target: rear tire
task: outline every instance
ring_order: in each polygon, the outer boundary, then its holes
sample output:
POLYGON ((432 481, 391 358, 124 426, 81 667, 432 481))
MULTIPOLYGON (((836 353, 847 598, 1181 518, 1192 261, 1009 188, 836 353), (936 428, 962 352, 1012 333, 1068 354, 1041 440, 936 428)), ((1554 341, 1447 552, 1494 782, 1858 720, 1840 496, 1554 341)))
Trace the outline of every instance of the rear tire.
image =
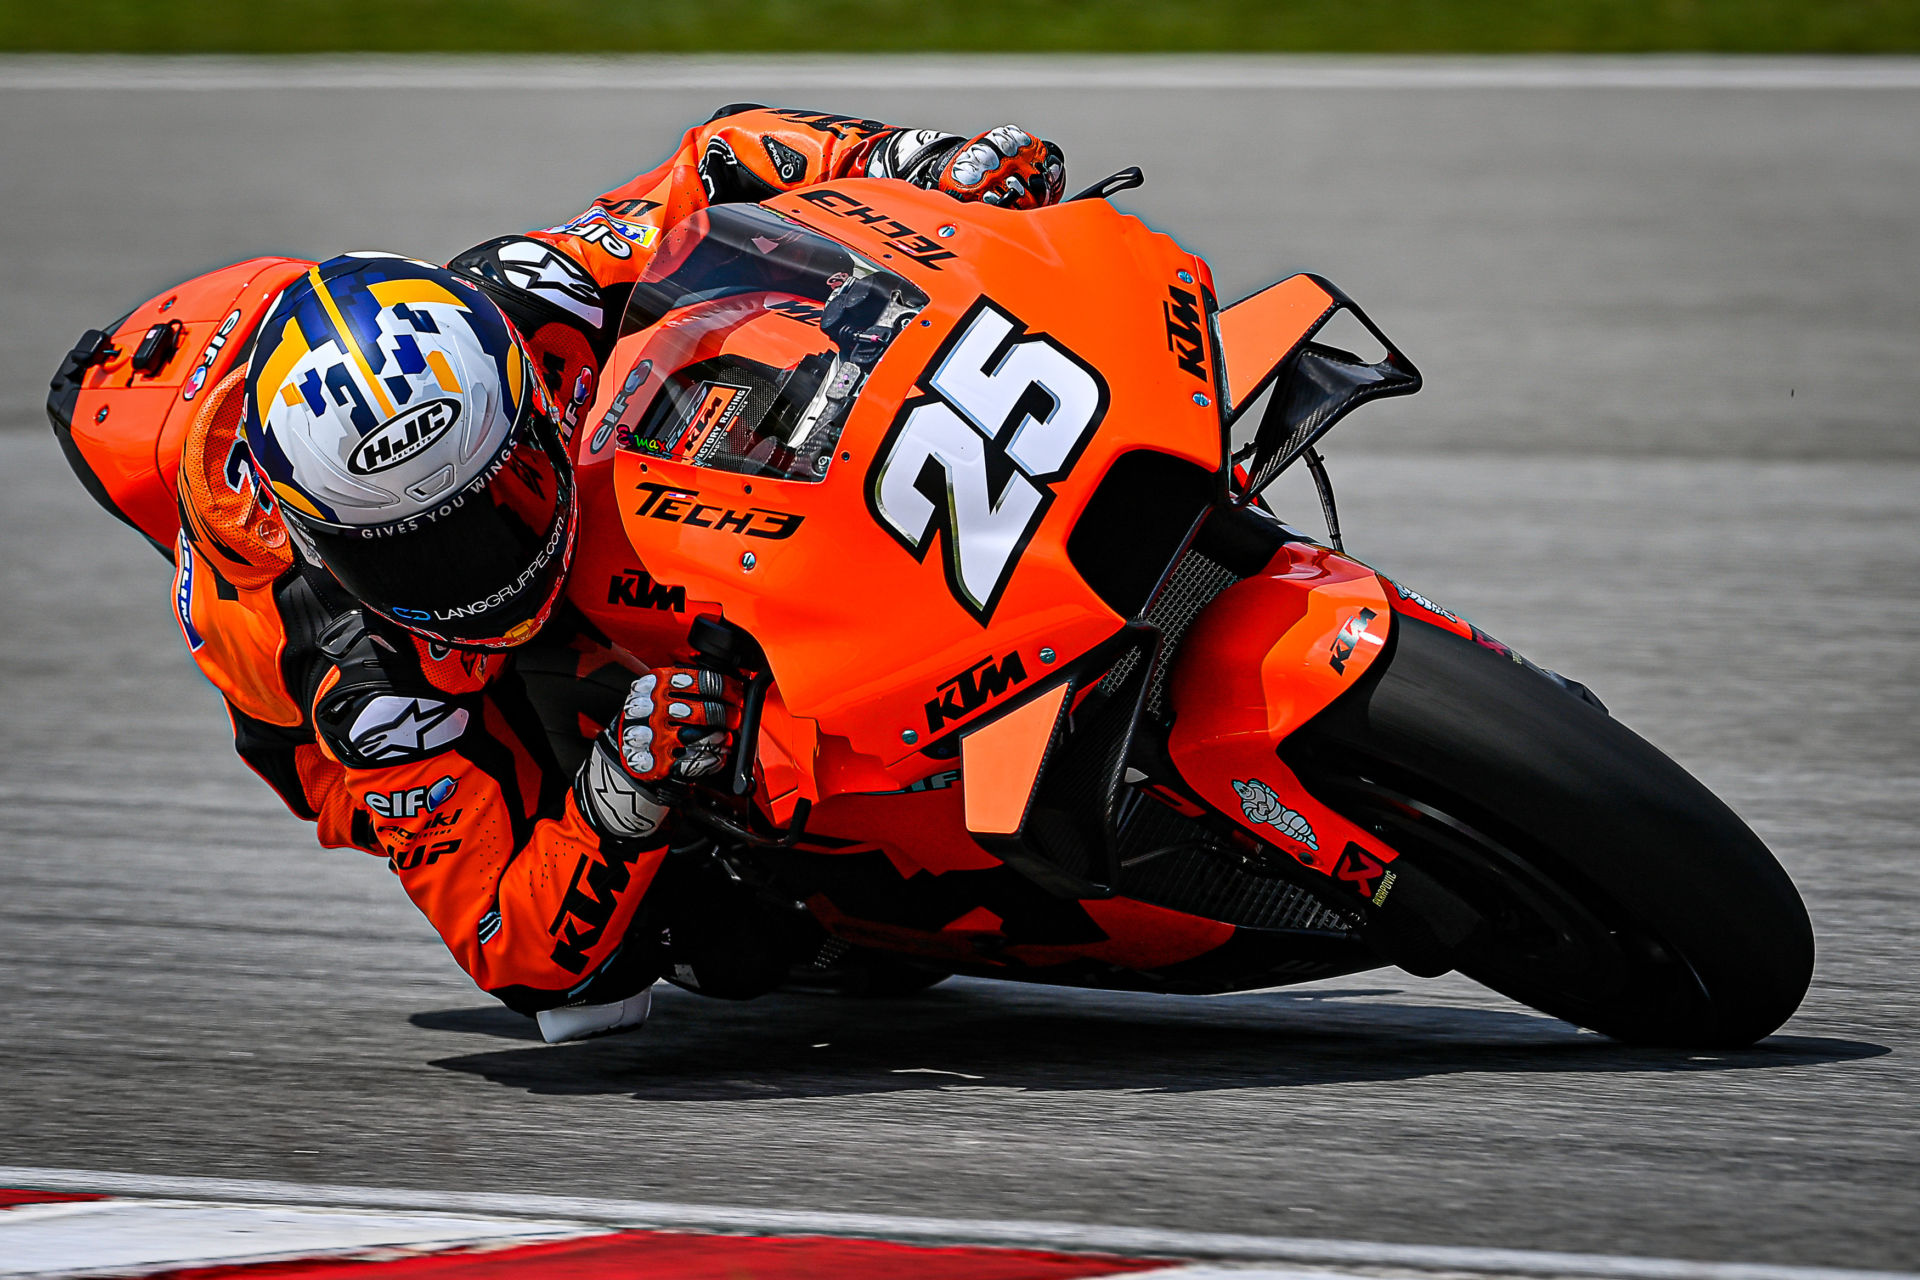
MULTIPOLYGON (((1359 683, 1281 746, 1281 755, 1313 795, 1398 850, 1408 889, 1397 910, 1420 910, 1425 883, 1456 909, 1445 960, 1468 976, 1533 1007, 1624 1041, 1690 1047, 1743 1047, 1775 1030, 1795 1011, 1810 982, 1815 946, 1807 913, 1790 879, 1762 843, 1729 808, 1666 756, 1601 711, 1545 677, 1451 632, 1399 616, 1390 648, 1359 683)), ((1374 914, 1376 928, 1391 929, 1387 907, 1374 914)))

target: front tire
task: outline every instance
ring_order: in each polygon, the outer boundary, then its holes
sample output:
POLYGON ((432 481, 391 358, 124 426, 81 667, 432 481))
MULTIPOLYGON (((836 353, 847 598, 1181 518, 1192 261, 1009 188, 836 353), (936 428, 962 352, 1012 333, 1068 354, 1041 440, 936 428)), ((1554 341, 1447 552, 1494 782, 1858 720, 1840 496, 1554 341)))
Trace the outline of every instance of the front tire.
MULTIPOLYGON (((1815 952, 1811 926, 1798 892, 1764 845, 1729 808, 1665 755, 1596 708, 1547 678, 1451 632, 1398 616, 1391 646, 1360 682, 1282 745, 1281 755, 1312 794, 1399 851, 1409 887, 1397 910, 1446 905, 1446 962, 1479 982, 1541 1010, 1625 1041, 1691 1047, 1743 1047, 1771 1033, 1795 1010, 1809 985, 1815 952)), ((1384 935, 1395 926, 1384 908, 1371 923, 1384 935)))

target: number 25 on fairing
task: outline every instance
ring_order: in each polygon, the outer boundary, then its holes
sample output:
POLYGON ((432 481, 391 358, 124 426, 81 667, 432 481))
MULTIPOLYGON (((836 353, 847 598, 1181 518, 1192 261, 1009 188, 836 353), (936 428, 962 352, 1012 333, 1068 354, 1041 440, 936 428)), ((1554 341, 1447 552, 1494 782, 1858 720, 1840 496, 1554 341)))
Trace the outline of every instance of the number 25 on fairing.
POLYGON ((869 478, 868 501, 875 518, 918 559, 925 557, 936 531, 944 531, 947 582, 955 598, 983 625, 991 615, 1019 557, 1055 497, 1049 483, 1066 475, 1107 411, 1108 386, 1095 370, 1044 334, 1029 333, 1021 322, 984 298, 971 309, 919 379, 929 393, 908 402, 893 425, 869 478))

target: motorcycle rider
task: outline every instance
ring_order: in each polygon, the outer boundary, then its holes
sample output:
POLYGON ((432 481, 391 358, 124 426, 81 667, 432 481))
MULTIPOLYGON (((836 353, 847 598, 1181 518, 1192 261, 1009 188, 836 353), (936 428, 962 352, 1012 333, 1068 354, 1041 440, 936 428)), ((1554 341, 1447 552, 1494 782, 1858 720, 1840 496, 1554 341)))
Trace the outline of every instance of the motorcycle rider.
POLYGON ((757 200, 845 177, 883 177, 1020 209, 1056 203, 1065 182, 1060 149, 1010 125, 968 137, 822 113, 734 105, 687 133, 673 156, 553 229, 487 240, 442 268, 387 254, 352 254, 317 265, 286 288, 261 325, 251 359, 210 394, 183 447, 174 599, 184 635, 200 667, 226 695, 239 753, 331 847, 354 846, 383 856, 475 983, 538 1022, 549 1042, 609 1032, 644 1022, 651 984, 671 966, 681 979, 727 995, 730 938, 696 886, 663 891, 672 788, 696 783, 726 761, 740 713, 734 680, 687 665, 649 669, 613 646, 562 600, 580 518, 568 443, 617 336, 627 300, 667 227, 709 204, 757 200))

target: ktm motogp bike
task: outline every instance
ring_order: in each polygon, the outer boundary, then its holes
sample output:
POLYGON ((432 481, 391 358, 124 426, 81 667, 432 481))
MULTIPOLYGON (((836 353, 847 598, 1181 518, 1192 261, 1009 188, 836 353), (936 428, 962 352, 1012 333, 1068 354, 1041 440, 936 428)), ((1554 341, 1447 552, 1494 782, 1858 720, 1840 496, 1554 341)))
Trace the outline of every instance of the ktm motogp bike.
MULTIPOLYGON (((569 596, 598 628, 645 660, 693 648, 748 683, 737 748, 722 783, 682 797, 710 858, 798 919, 822 960, 861 961, 877 989, 901 993, 954 974, 1093 988, 1208 994, 1315 980, 1390 964, 1425 977, 1456 970, 1533 1008, 1625 1041, 1676 1046, 1743 1046, 1777 1029, 1802 1000, 1813 966, 1813 931, 1795 887, 1759 839, 1697 780, 1613 718, 1585 688, 1526 660, 1446 608, 1344 552, 1316 445, 1354 407, 1419 390, 1419 371, 1339 288, 1303 274, 1220 308, 1207 263, 1108 203, 1139 175, 1128 170, 1053 208, 1028 212, 964 203, 889 181, 849 180, 695 214, 665 232, 595 394, 567 413, 584 511, 569 596), (1330 518, 1324 541, 1275 517, 1260 494, 1296 462, 1312 470, 1330 518), (1369 361, 1319 336, 1343 312, 1387 353, 1369 361)), ((201 380, 234 326, 214 310, 178 319, 206 330, 201 380)))
MULTIPOLYGON (((1092 987, 1211 993, 1314 979, 1390 963, 1422 976, 1457 970, 1532 1007, 1624 1040, 1675 1045, 1745 1045, 1780 1026, 1808 988, 1814 940, 1799 894, 1760 840, 1699 782, 1620 723, 1584 688, 1530 663, 1457 615, 1339 550, 1274 518, 1258 496, 1286 466, 1305 460, 1332 501, 1314 444, 1356 405, 1418 390, 1420 373, 1334 285, 1304 274, 1219 309, 1207 265, 1102 198, 1135 175, 1035 214, 964 204, 890 183, 848 182, 701 214, 675 228, 639 288, 579 452, 582 467, 612 466, 618 517, 645 572, 700 613, 695 647, 752 678, 731 806, 705 810, 735 862, 801 904, 832 940, 944 972, 1092 987), (1345 311, 1387 351, 1373 362, 1314 339, 1345 311)), ((634 610, 600 608, 610 632, 634 610)))

